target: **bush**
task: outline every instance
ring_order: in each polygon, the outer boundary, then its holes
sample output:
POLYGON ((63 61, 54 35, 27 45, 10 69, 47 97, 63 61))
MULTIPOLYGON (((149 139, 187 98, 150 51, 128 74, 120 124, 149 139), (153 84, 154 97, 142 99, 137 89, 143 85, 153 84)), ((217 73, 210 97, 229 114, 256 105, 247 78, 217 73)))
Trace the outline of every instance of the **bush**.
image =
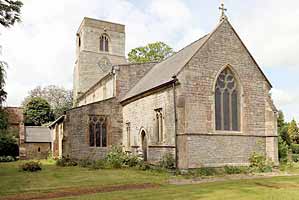
POLYGON ((224 172, 227 174, 237 174, 248 173, 249 171, 248 167, 231 166, 230 166, 225 166, 224 168, 224 172))
POLYGON ((62 158, 57 160, 56 163, 57 166, 65 167, 72 166, 77 166, 78 162, 77 164, 77 161, 68 157, 62 157, 62 158))
POLYGON ((137 169, 145 171, 146 170, 150 170, 152 168, 150 164, 142 160, 136 165, 136 167, 137 169))
POLYGON ((278 147, 279 161, 283 163, 286 163, 288 160, 288 151, 289 151, 287 143, 284 141, 279 137, 278 142, 278 147))
POLYGON ((81 167, 86 168, 91 166, 95 161, 88 159, 82 159, 78 161, 78 166, 81 167))
POLYGON ((291 144, 291 146, 290 147, 293 154, 299 154, 299 144, 291 144))
POLYGON ((110 168, 121 168, 125 163, 126 158, 127 160, 127 155, 122 151, 121 147, 112 147, 112 148, 108 153, 105 160, 106 160, 107 164, 110 168))
POLYGON ((164 169, 175 169, 175 160, 173 154, 169 153, 167 153, 164 155, 163 156, 159 163, 159 166, 164 169))
POLYGON ((99 170, 97 169, 102 169, 106 168, 106 162, 103 160, 95 160, 97 161, 93 161, 91 165, 89 167, 90 169, 99 170))
POLYGON ((124 165, 130 167, 135 167, 139 165, 142 160, 141 160, 138 156, 134 155, 129 154, 131 155, 126 155, 124 161, 124 165))
POLYGON ((95 169, 104 169, 106 166, 106 162, 103 160, 95 160, 85 159, 81 159, 83 160, 79 160, 78 163, 79 166, 84 168, 95 169))
POLYGON ((271 172, 273 164, 267 161, 266 157, 263 155, 257 153, 253 153, 250 157, 249 159, 250 163, 250 168, 251 166, 252 171, 259 172, 271 172))
POLYGON ((21 165, 20 167, 22 171, 25 171, 34 172, 42 170, 42 166, 40 162, 32 161, 28 162, 27 162, 21 165))
POLYGON ((0 134, 0 156, 11 156, 15 158, 15 157, 19 156, 19 149, 16 138, 15 138, 11 135, 8 133, 4 133, 6 134, 0 134))
POLYGON ((11 156, 0 156, 0 162, 11 162, 15 161, 15 158, 11 156))
POLYGON ((292 154, 292 158, 293 162, 299 162, 299 154, 292 154))
POLYGON ((186 175, 189 176, 193 177, 204 176, 213 176, 219 174, 220 174, 220 169, 218 169, 210 167, 205 167, 201 168, 189 170, 188 171, 186 175))

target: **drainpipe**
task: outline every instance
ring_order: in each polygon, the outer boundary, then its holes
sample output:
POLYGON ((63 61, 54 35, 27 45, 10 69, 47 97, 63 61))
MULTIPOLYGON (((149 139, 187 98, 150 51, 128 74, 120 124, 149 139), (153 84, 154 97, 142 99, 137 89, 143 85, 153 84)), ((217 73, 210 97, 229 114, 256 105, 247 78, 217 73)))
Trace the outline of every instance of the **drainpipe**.
POLYGON ((172 76, 173 82, 173 95, 174 111, 174 119, 175 135, 175 160, 176 170, 178 167, 178 149, 177 132, 177 118, 176 101, 176 84, 178 81, 177 76, 175 75, 172 76))

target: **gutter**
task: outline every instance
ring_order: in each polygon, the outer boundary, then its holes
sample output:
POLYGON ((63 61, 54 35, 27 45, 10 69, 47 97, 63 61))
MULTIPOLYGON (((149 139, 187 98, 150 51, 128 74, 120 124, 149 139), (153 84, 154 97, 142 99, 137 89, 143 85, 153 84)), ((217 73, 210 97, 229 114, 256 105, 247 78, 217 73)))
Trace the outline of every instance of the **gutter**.
POLYGON ((174 111, 174 119, 175 135, 175 166, 177 170, 178 167, 178 147, 177 132, 178 132, 177 129, 177 118, 176 101, 176 84, 178 81, 177 76, 175 75, 172 76, 173 82, 172 80, 173 94, 174 111))

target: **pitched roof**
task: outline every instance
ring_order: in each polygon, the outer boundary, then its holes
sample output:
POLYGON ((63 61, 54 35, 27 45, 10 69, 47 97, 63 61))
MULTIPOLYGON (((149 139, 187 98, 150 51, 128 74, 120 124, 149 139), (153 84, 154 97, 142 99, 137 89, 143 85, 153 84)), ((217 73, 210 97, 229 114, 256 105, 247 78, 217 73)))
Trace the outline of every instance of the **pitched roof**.
POLYGON ((47 143, 52 141, 50 129, 47 127, 40 127, 26 126, 25 129, 25 141, 28 142, 47 142, 47 143))
POLYGON ((138 82, 126 95, 122 100, 123 101, 130 98, 154 88, 172 81, 172 76, 177 74, 187 63, 197 51, 204 43, 208 37, 206 34, 205 36, 187 46, 165 60, 157 64, 138 82))
POLYGON ((170 57, 154 66, 135 86, 131 89, 121 101, 123 102, 134 97, 144 93, 160 86, 165 85, 173 81, 173 75, 177 75, 181 70, 191 59, 211 37, 221 25, 225 22, 229 23, 232 29, 237 36, 248 53, 255 63, 259 70, 267 81, 271 88, 272 86, 270 82, 265 75, 249 51, 242 41, 237 33, 231 25, 227 19, 223 19, 213 31, 182 49, 178 52, 170 57))

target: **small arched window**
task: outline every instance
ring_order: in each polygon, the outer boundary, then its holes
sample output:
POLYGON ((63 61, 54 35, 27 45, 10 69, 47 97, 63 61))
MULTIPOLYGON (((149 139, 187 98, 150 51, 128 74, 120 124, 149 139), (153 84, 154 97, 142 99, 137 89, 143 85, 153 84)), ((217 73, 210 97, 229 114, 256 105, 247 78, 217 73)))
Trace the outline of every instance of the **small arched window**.
POLYGON ((215 88, 215 106, 216 130, 235 131, 240 131, 240 119, 239 115, 240 109, 238 84, 232 72, 228 67, 222 71, 217 79, 217 82, 215 88))
POLYGON ((108 52, 109 50, 109 39, 107 35, 105 34, 103 34, 100 38, 100 51, 108 52))

